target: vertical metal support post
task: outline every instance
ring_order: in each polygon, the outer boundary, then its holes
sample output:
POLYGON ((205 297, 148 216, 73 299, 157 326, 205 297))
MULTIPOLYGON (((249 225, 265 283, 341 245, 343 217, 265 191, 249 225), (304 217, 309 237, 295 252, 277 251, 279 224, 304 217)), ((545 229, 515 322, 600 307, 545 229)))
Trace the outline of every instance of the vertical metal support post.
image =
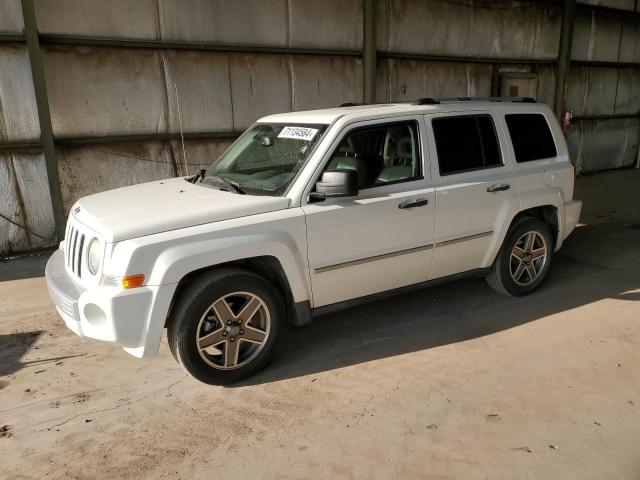
POLYGON ((564 0, 562 17, 561 32, 556 78, 556 84, 554 100, 554 113, 560 121, 565 101, 567 78, 569 72, 571 60, 571 55, 576 6, 576 0, 564 0))
MULTIPOLYGON (((638 149, 635 167, 636 169, 640 169, 640 145, 638 145, 638 149)), ((639 0, 635 0, 634 11, 635 12, 640 12, 640 4, 639 0)), ((639 118, 639 122, 640 124, 640 120, 639 118)))
POLYGON ((64 237, 65 219, 53 133, 40 47, 39 35, 38 33, 33 0, 21 0, 24 23, 24 33, 26 38, 39 119, 41 140, 46 166, 50 196, 57 240, 61 241, 64 237))
POLYGON ((491 96, 496 97, 500 97, 500 70, 501 64, 492 64, 491 67, 491 76, 492 74, 491 83, 491 96))
POLYGON ((364 10, 363 15, 364 22, 363 27, 363 78, 364 82, 363 91, 363 101, 366 103, 375 103, 376 99, 376 63, 377 59, 376 30, 376 8, 377 4, 376 0, 364 0, 363 5, 364 10))

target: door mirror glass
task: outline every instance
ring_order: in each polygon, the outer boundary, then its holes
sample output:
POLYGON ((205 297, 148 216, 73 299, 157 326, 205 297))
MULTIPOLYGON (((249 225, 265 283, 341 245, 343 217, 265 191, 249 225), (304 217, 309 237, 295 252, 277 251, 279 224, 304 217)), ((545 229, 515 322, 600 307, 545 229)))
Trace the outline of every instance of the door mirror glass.
POLYGON ((343 197, 356 196, 359 190, 358 185, 358 172, 350 169, 337 169, 323 172, 320 181, 316 182, 315 195, 321 195, 325 197, 343 197))

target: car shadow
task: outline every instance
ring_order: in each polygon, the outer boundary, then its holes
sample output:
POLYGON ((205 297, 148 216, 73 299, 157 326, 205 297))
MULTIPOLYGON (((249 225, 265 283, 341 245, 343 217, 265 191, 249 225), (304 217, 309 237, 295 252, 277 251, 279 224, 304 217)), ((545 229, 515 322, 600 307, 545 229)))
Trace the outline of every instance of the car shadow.
POLYGON ((11 375, 21 369, 28 366, 37 368, 52 363, 56 363, 66 359, 84 356, 84 354, 42 358, 38 357, 32 360, 23 360, 27 353, 31 350, 38 339, 45 332, 41 331, 26 332, 0 335, 0 377, 11 375))
POLYGON ((640 231, 613 224, 579 228, 554 258, 554 264, 541 288, 531 295, 517 298, 499 294, 488 287, 483 279, 467 279, 404 294, 315 318, 312 324, 303 328, 292 328, 278 357, 262 372, 234 386, 256 385, 298 377, 469 340, 513 328, 561 312, 587 305, 605 298, 617 298, 636 301, 640 300, 640 231))
POLYGON ((32 331, 30 332, 16 333, 0 335, 0 376, 5 376, 13 373, 23 368, 24 364, 21 360, 24 356, 30 350, 44 331, 32 331))

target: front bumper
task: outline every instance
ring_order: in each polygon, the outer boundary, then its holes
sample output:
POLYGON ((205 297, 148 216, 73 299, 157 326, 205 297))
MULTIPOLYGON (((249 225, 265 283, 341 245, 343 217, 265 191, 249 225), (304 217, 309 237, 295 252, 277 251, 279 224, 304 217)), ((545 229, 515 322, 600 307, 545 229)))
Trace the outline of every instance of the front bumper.
POLYGON ((87 289, 78 284, 66 271, 63 250, 57 250, 48 261, 45 270, 45 276, 51 298, 68 328, 78 335, 112 343, 130 349, 144 349, 150 317, 151 308, 159 287, 151 287, 147 286, 129 290, 125 290, 113 287, 95 286, 87 289))

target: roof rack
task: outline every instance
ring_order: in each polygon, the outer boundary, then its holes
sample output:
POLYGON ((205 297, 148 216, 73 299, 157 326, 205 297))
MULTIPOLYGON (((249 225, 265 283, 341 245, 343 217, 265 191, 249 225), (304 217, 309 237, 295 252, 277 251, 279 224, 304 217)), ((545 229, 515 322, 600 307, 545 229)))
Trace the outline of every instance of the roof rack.
POLYGON ((474 102, 472 101, 481 102, 509 102, 532 103, 536 103, 536 99, 529 97, 463 97, 441 98, 436 99, 428 97, 426 98, 421 98, 412 103, 415 105, 423 105, 438 104, 448 102, 474 102))
POLYGON ((438 104, 441 102, 431 97, 424 97, 426 98, 421 98, 412 103, 412 104, 417 105, 429 105, 438 104))
POLYGON ((469 101, 492 102, 501 102, 532 103, 536 103, 536 100, 530 97, 457 97, 451 100, 445 99, 441 99, 444 101, 469 101))
POLYGON ((353 102, 347 102, 339 105, 339 107, 348 107, 361 106, 365 106, 370 105, 368 106, 377 105, 387 105, 391 104, 404 103, 402 102, 375 102, 371 103, 353 102))
POLYGON ((412 102, 401 101, 397 102, 378 102, 370 104, 349 102, 340 104, 340 107, 348 107, 370 105, 378 105, 396 103, 410 103, 413 105, 433 105, 451 102, 499 102, 522 103, 537 103, 535 99, 530 97, 460 97, 440 98, 424 97, 412 102))

